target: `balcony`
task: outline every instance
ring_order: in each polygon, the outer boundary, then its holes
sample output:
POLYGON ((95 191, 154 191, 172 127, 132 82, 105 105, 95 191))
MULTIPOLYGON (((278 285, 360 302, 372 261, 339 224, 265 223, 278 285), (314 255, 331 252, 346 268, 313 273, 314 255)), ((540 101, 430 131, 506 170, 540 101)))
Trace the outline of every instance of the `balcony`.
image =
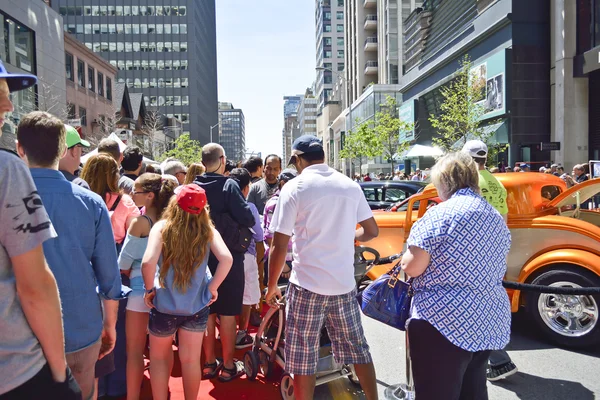
POLYGON ((377 28, 377 15, 375 14, 370 14, 365 17, 364 25, 364 29, 367 30, 376 30, 377 28))
POLYGON ((377 6, 377 0, 364 0, 363 3, 363 7, 367 9, 376 8, 377 6))
POLYGON ((365 69, 364 71, 365 75, 376 75, 378 72, 378 62, 376 61, 367 61, 365 65, 365 69))
POLYGON ((376 36, 373 37, 369 37, 365 40, 364 49, 366 51, 378 51, 377 38, 376 36))

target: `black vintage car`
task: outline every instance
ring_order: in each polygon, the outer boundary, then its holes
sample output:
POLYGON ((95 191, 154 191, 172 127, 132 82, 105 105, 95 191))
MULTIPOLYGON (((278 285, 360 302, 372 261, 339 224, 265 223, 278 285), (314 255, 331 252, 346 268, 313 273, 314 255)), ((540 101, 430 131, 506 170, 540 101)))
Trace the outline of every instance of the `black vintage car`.
POLYGON ((423 190, 427 183, 418 181, 372 181, 368 182, 361 182, 360 185, 369 205, 372 210, 385 209, 400 201, 404 200, 414 194, 423 190))

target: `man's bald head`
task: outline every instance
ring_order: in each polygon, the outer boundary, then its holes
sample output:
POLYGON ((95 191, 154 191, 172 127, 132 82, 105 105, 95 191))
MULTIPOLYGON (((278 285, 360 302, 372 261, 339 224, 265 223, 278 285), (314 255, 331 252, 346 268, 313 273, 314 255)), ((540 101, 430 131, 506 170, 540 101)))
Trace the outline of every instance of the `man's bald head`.
POLYGON ((218 171, 225 165, 225 160, 220 159, 226 155, 222 146, 216 143, 209 143, 204 145, 202 149, 202 162, 206 168, 207 172, 211 172, 222 173, 222 171, 218 171))

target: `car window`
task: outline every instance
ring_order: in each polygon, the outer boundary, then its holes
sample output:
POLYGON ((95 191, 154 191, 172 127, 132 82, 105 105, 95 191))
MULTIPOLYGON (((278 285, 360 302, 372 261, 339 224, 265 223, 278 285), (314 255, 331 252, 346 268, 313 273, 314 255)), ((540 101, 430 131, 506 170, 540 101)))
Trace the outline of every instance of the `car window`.
POLYGON ((408 196, 406 192, 400 189, 394 188, 387 188, 385 192, 385 201, 390 202, 396 202, 401 201, 407 198, 408 196))
MULTIPOLYGON (((408 202, 405 203, 397 207, 396 211, 398 212, 407 211, 408 207, 408 202)), ((438 203, 430 199, 428 202, 427 209, 428 209, 436 205, 438 203)), ((420 199, 419 201, 415 201, 413 204, 413 210, 418 210, 420 205, 420 199)))
POLYGON ((561 192, 561 188, 558 186, 550 185, 552 186, 543 186, 541 190, 542 200, 545 201, 550 201, 557 197, 561 192))
POLYGON ((381 188, 363 188, 363 192, 367 201, 378 201, 382 198, 381 193, 381 188))

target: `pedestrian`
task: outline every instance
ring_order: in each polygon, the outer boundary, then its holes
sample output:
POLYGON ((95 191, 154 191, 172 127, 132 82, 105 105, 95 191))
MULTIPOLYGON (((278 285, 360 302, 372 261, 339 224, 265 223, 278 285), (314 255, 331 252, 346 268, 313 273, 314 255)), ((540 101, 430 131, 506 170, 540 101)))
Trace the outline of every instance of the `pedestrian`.
POLYGON ((589 179, 585 172, 585 165, 583 164, 578 164, 574 166, 572 171, 573 177, 576 183, 581 183, 586 181, 589 179))
POLYGON ((127 299, 126 312, 126 346, 127 362, 126 367, 127 389, 127 400, 139 400, 144 370, 144 355, 149 313, 150 309, 144 303, 144 298, 145 289, 142 276, 141 265, 143 256, 148 244, 148 238, 152 227, 159 221, 171 198, 177 185, 173 182, 153 173, 146 173, 138 177, 134 183, 133 199, 137 207, 144 208, 145 214, 133 219, 129 227, 118 261, 121 272, 129 277, 132 291, 127 299))
MULTIPOLYGON (((0 223, 3 228, 0 232, 0 305, 0 354, 0 397, 4 400, 47 399, 81 400, 81 391, 66 361, 62 315, 57 283, 52 272, 46 263, 42 244, 58 236, 41 200, 26 164, 13 152, 0 148, 0 183, 4 189, 0 195, 0 223)), ((0 137, 8 113, 15 111, 10 98, 11 93, 26 89, 36 84, 37 78, 33 75, 8 73, 0 61, 0 137)))
POLYGON ((354 241, 366 242, 378 236, 378 228, 360 186, 324 163, 325 156, 321 140, 311 135, 303 135, 293 142, 290 163, 294 165, 299 173, 298 177, 289 181, 281 191, 271 224, 274 235, 269 257, 269 280, 267 302, 276 308, 281 294, 277 283, 285 264, 289 240, 294 231, 293 251, 295 255, 286 302, 285 353, 286 371, 294 375, 294 390, 296 398, 302 400, 313 398, 321 332, 324 325, 332 343, 332 351, 338 363, 353 364, 367 399, 376 399, 378 395, 375 371, 361 322, 359 306, 355 299, 356 285, 354 274, 354 241))
MULTIPOLYGON (((252 228, 253 234, 252 239, 244 256, 244 265, 245 279, 242 311, 239 317, 239 327, 236 338, 236 349, 242 349, 252 346, 253 340, 247 331, 252 307, 257 305, 260 301, 261 294, 259 280, 259 272, 257 256, 256 244, 263 242, 264 238, 261 218, 256 207, 253 203, 248 203, 255 220, 254 226, 252 228)), ((231 171, 230 177, 236 179, 244 197, 247 197, 250 189, 250 182, 251 178, 249 172, 244 168, 237 168, 231 171)))
MULTIPOLYGON (((479 140, 471 140, 466 142, 463 147, 462 151, 470 155, 476 163, 479 175, 478 184, 481 196, 500 213, 506 223, 508 219, 507 191, 500 181, 491 172, 485 169, 487 159, 488 149, 486 144, 479 140)), ((490 381, 498 381, 514 374, 518 372, 518 368, 512 361, 508 353, 504 350, 495 350, 490 353, 489 362, 489 366, 487 370, 487 379, 490 381)))
MULTIPOLYGON (((99 144, 97 149, 99 154, 108 154, 117 162, 118 168, 120 171, 122 161, 124 157, 123 153, 119 144, 116 140, 106 138, 101 140, 99 144)), ((128 195, 133 191, 133 186, 134 180, 124 175, 120 175, 118 182, 118 188, 128 195)))
POLYGON ((108 211, 101 197, 69 181, 58 170, 58 163, 66 148, 66 130, 64 124, 57 118, 45 112, 36 111, 28 114, 21 119, 17 132, 17 149, 22 158, 28 163, 40 197, 59 236, 44 243, 44 253, 49 266, 56 278, 60 295, 65 331, 65 348, 67 361, 76 380, 80 385, 84 399, 92 399, 95 393, 95 362, 112 351, 116 342, 116 326, 119 301, 125 298, 130 288, 122 289, 116 254, 108 211))
POLYGON ((123 159, 121 164, 123 171, 123 176, 135 181, 141 173, 143 166, 143 154, 140 148, 136 146, 127 146, 123 152, 123 159))
POLYGON ((175 177, 180 185, 184 184, 187 172, 185 165, 180 161, 175 159, 170 161, 166 162, 163 168, 163 174, 167 175, 171 175, 175 177))
POLYGON ((206 208, 207 200, 204 190, 194 184, 181 186, 176 189, 177 195, 171 198, 164 218, 156 223, 151 230, 142 264, 143 279, 146 288, 145 303, 151 308, 148 329, 150 333, 150 371, 153 400, 167 400, 169 396, 169 381, 173 360, 173 335, 177 333, 185 399, 197 399, 201 380, 201 355, 203 338, 206 331, 210 305, 218 298, 218 289, 230 270, 232 263, 232 258, 218 231, 214 228, 206 208), (210 253, 218 262, 213 276, 207 266, 210 253), (158 285, 154 285, 158 263, 158 285))
POLYGON ((510 340, 511 311, 508 296, 501 283, 506 271, 506 259, 510 246, 510 233, 500 213, 479 194, 479 176, 475 162, 469 154, 462 152, 446 154, 436 162, 432 172, 432 181, 443 202, 427 211, 412 227, 407 242, 407 249, 401 260, 402 270, 413 279, 411 285, 414 293, 407 328, 416 396, 419 400, 458 399, 487 400, 486 371, 490 350, 502 350, 510 340))
POLYGON ((279 156, 272 154, 265 157, 264 178, 252 184, 248 198, 248 202, 255 204, 258 210, 260 215, 263 215, 265 205, 269 198, 271 198, 278 189, 278 185, 277 178, 282 169, 282 161, 279 156))
POLYGON ((196 177, 205 173, 205 169, 203 165, 200 163, 192 163, 188 166, 184 184, 191 184, 196 178, 196 177))
POLYGON ((242 167, 246 169, 250 173, 251 177, 251 183, 253 184, 261 180, 263 175, 263 161, 260 157, 256 156, 252 156, 244 163, 242 167))
POLYGON ((82 139, 81 138, 77 130, 73 127, 69 125, 65 125, 67 135, 66 138, 67 150, 59 162, 59 170, 65 177, 69 181, 86 189, 90 190, 88 183, 76 175, 78 173, 81 162, 82 148, 90 148, 90 143, 82 139))
MULTIPOLYGON (((224 241, 233 255, 233 264, 229 273, 219 288, 219 298, 211 305, 207 328, 207 335, 204 341, 205 362, 203 373, 204 379, 211 379, 219 375, 219 381, 228 382, 243 374, 243 362, 234 360, 235 344, 237 329, 236 317, 242 312, 243 295, 245 283, 244 262, 244 252, 231 251, 235 244, 224 241), (223 358, 223 362, 219 363, 216 358, 215 349, 216 315, 219 315, 219 331, 221 339, 223 358)), ((227 177, 223 176, 227 160, 223 147, 215 143, 210 143, 203 146, 202 155, 202 162, 206 169, 206 173, 196 179, 195 183, 206 191, 211 217, 222 236, 229 235, 230 230, 248 229, 254 225, 255 219, 236 181, 227 177)), ((216 271, 218 261, 215 255, 211 255, 207 263, 213 275, 216 271)))

